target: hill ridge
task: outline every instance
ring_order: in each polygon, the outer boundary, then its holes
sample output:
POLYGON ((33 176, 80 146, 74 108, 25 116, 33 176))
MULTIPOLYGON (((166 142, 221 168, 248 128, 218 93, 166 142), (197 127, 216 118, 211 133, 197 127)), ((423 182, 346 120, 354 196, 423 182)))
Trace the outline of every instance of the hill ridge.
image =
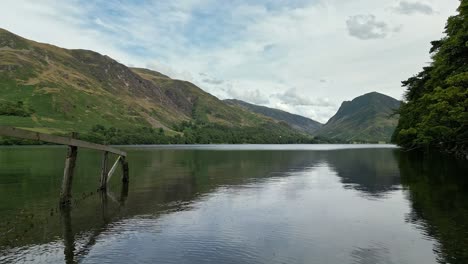
POLYGON ((291 113, 278 109, 264 106, 253 104, 237 99, 226 99, 222 101, 232 105, 237 105, 254 112, 268 117, 276 120, 280 122, 284 122, 286 123, 295 129, 309 134, 312 134, 320 128, 323 124, 312 119, 296 114, 291 113))
POLYGON ((329 119, 325 125, 316 132, 315 135, 335 139, 339 139, 349 141, 358 141, 389 142, 399 117, 393 113, 399 108, 401 102, 387 95, 374 91, 357 97, 350 101, 344 101, 334 116, 329 119))

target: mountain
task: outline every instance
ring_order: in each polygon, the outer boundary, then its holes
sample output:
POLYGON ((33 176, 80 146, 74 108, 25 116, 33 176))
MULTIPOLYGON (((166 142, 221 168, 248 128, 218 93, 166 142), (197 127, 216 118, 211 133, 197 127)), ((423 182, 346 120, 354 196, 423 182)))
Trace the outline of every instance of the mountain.
POLYGON ((316 121, 299 115, 293 114, 277 109, 266 107, 248 103, 240 100, 234 99, 228 99, 223 101, 227 103, 227 104, 239 106, 250 111, 269 117, 280 122, 284 122, 286 123, 296 130, 310 134, 312 134, 318 130, 322 125, 322 124, 316 121))
POLYGON ((326 124, 315 133, 315 135, 333 139, 337 139, 349 141, 359 141, 372 142, 381 141, 390 142, 391 136, 398 122, 398 116, 393 114, 399 107, 401 102, 391 97, 376 92, 372 92, 355 98, 351 101, 347 101, 343 102, 338 111, 326 124))
POLYGON ((45 132, 63 134, 76 131, 83 135, 89 135, 95 141, 109 140, 113 143, 132 143, 150 142, 142 134, 148 133, 152 138, 164 135, 177 137, 176 143, 224 142, 230 141, 239 143, 250 142, 286 142, 295 138, 306 138, 292 128, 268 118, 248 111, 240 107, 229 105, 189 82, 178 80, 151 70, 139 68, 130 68, 107 56, 88 50, 70 50, 25 39, 0 28, 0 125, 10 125, 45 132), (142 141, 135 141, 139 136, 142 141))

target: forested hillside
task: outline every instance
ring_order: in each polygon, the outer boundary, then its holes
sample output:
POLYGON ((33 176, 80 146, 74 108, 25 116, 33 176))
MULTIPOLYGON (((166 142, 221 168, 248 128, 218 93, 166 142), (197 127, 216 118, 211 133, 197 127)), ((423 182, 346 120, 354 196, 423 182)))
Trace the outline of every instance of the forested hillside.
POLYGON ((430 149, 434 148, 462 155, 468 155, 468 24, 468 0, 462 0, 458 9, 458 14, 449 18, 445 30, 446 36, 440 40, 433 41, 430 52, 433 59, 432 63, 416 75, 403 82, 403 86, 407 88, 405 97, 406 101, 399 110, 400 118, 397 128, 393 136, 393 141, 407 149, 430 149))

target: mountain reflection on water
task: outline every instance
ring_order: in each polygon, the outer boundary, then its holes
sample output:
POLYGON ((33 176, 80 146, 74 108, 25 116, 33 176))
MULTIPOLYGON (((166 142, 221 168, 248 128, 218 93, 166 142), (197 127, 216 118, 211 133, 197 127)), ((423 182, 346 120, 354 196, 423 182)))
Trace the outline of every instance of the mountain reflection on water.
POLYGON ((65 149, 54 147, 28 147, 0 148, 0 198, 4 201, 0 206, 0 263, 30 262, 57 263, 128 263, 149 262, 172 263, 462 263, 468 263, 468 204, 467 163, 438 155, 427 156, 408 154, 392 148, 346 149, 310 149, 293 146, 282 150, 259 146, 246 150, 212 146, 208 149, 192 148, 129 148, 131 185, 122 185, 115 176, 106 195, 95 191, 99 178, 99 153, 85 151, 79 152, 78 169, 73 188, 75 201, 71 210, 58 211, 57 202, 65 149))

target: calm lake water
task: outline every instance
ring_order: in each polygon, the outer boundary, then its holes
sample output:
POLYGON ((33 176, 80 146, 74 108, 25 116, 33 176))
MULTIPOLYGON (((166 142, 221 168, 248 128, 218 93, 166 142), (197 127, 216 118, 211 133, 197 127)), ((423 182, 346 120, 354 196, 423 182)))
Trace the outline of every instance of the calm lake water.
POLYGON ((408 154, 390 146, 355 145, 231 146, 203 146, 125 147, 129 154, 130 183, 127 187, 120 184, 120 169, 111 181, 107 195, 96 191, 99 181, 101 153, 80 148, 73 188, 73 208, 62 212, 57 207, 66 149, 62 147, 0 147, 0 263, 269 263, 373 263, 468 263, 468 162, 437 155, 408 154))

